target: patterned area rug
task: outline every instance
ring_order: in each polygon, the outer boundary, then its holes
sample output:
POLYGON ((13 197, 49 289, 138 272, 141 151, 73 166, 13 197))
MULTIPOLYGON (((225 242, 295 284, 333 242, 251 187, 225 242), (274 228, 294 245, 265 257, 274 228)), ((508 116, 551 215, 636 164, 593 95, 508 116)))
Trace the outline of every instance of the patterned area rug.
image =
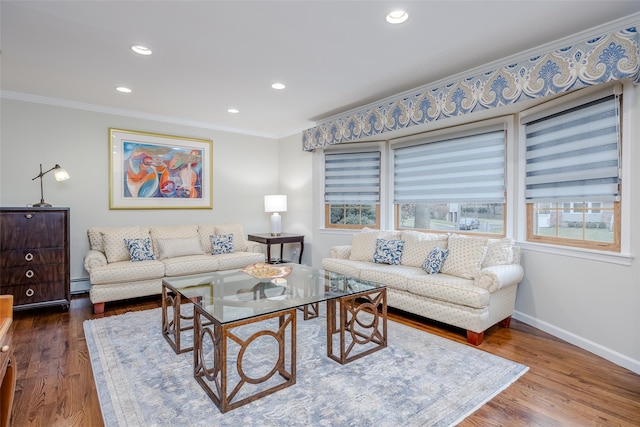
POLYGON ((450 426, 458 423, 511 384, 527 371, 527 367, 470 347, 389 321, 388 326, 389 347, 342 366, 326 356, 326 318, 304 321, 298 314, 297 331, 297 383, 292 386, 223 414, 217 408, 193 377, 193 353, 176 355, 161 334, 161 313, 160 308, 151 310, 85 321, 84 328, 104 420, 106 426, 310 426, 399 426, 450 426))

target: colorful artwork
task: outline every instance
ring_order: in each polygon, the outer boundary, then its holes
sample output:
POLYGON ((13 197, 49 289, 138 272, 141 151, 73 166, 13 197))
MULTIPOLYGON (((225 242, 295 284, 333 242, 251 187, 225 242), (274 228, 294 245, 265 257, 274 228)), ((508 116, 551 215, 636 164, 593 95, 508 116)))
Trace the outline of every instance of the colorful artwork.
POLYGON ((211 208, 212 192, 212 141, 199 139, 170 136, 141 132, 110 129, 110 209, 160 209, 183 208, 211 208))
POLYGON ((185 149, 145 144, 140 144, 135 142, 125 141, 123 146, 124 158, 123 169, 126 169, 124 191, 124 198, 202 198, 202 150, 194 149, 185 149))

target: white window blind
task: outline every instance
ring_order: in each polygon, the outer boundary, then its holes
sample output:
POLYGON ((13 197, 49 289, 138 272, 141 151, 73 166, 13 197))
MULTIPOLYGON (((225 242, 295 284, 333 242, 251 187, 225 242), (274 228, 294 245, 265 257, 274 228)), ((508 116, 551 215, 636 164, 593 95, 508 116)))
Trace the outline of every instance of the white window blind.
POLYGON ((525 196, 527 202, 590 201, 614 201, 619 199, 619 99, 613 95, 570 109, 525 123, 526 143, 526 187, 525 196))
POLYGON ((500 130, 398 148, 394 150, 394 203, 460 202, 504 203, 505 179, 505 130, 500 130))
POLYGON ((380 200, 380 164, 381 154, 379 150, 369 152, 347 153, 329 153, 325 155, 325 202, 331 204, 378 204, 380 200))

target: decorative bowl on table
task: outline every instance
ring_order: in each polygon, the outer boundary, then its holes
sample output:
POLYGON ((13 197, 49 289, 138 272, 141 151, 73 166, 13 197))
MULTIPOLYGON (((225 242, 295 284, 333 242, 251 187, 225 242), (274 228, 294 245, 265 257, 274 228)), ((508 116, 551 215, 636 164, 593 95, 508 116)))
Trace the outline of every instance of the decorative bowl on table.
POLYGON ((246 267, 241 271, 261 281, 270 281, 274 279, 286 277, 290 274, 292 270, 292 266, 278 266, 270 264, 264 263, 257 263, 246 267))

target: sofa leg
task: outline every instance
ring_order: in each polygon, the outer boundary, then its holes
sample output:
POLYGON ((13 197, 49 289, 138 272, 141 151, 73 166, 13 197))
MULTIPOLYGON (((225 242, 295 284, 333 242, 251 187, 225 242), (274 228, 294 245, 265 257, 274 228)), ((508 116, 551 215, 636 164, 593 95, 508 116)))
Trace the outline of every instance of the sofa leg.
POLYGON ((95 314, 103 314, 105 309, 105 302, 100 302, 102 303, 97 303, 93 304, 94 315, 95 314))
POLYGON ((507 330, 510 326, 511 316, 509 316, 498 323, 499 326, 503 328, 507 328, 507 330))
POLYGON ((469 344, 476 345, 476 346, 481 344, 483 340, 484 334, 484 332, 472 332, 474 331, 467 330, 467 338, 469 344))

